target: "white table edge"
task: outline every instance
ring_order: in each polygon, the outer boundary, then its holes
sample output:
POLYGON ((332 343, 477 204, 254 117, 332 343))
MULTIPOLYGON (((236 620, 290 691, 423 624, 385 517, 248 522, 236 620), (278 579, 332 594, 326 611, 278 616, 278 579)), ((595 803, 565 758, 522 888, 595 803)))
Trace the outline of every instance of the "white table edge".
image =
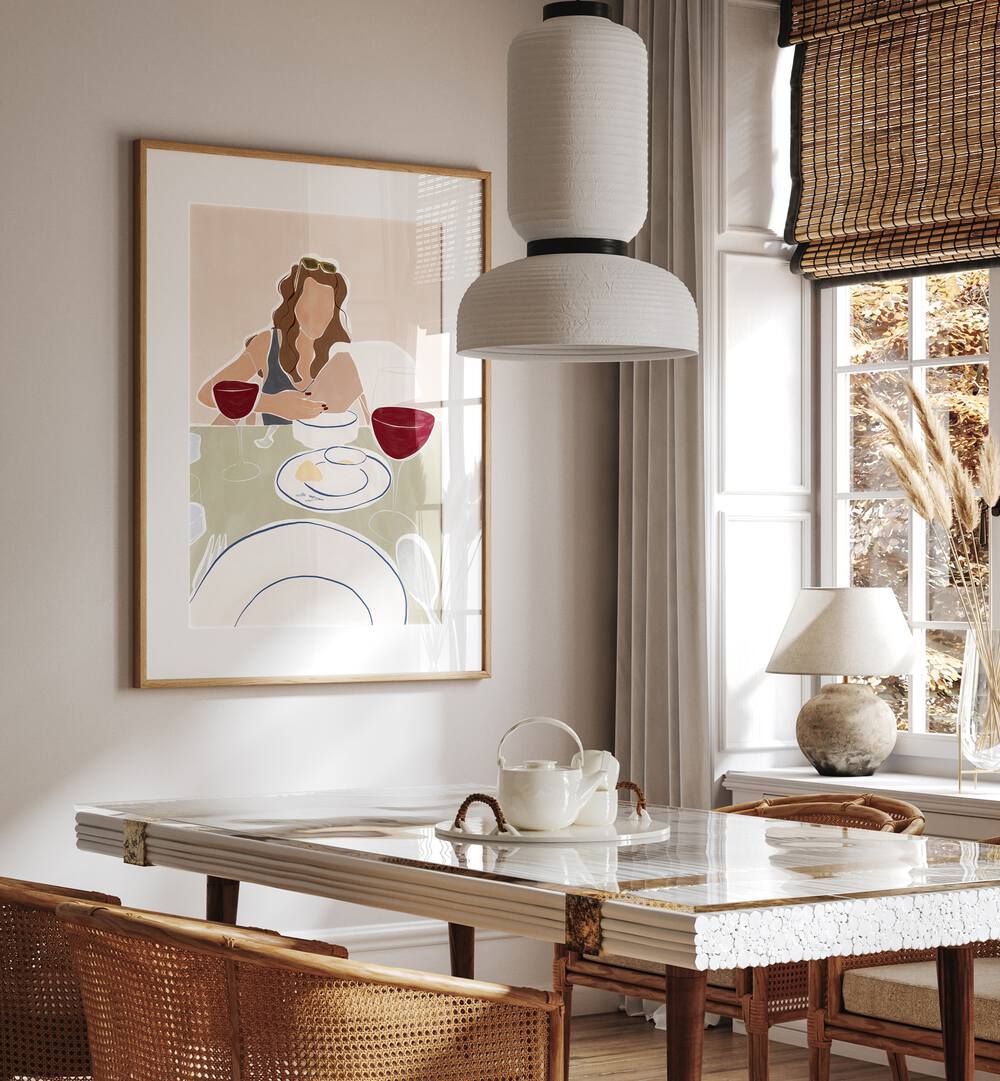
MULTIPOLYGON (((689 968, 718 969, 872 953, 903 948, 927 948, 1000 938, 1000 886, 979 886, 917 893, 700 912, 642 905, 605 896, 601 900, 602 952, 689 968)), ((259 840, 191 826, 156 822, 146 825, 146 854, 148 864, 316 895, 551 942, 565 942, 565 896, 573 892, 368 858, 331 849, 308 849, 271 838, 259 840)), ((121 859, 125 816, 92 808, 77 813, 77 842, 79 849, 121 859)))

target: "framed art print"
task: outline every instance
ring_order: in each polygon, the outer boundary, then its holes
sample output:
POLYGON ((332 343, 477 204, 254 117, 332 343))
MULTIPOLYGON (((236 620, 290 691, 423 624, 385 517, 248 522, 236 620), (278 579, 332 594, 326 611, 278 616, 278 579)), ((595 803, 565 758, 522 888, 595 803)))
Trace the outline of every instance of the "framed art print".
POLYGON ((488 365, 455 354, 455 317, 464 290, 489 264, 489 174, 475 171, 141 141, 138 152, 138 301, 137 682, 142 686, 474 678, 489 675, 487 482, 488 365))

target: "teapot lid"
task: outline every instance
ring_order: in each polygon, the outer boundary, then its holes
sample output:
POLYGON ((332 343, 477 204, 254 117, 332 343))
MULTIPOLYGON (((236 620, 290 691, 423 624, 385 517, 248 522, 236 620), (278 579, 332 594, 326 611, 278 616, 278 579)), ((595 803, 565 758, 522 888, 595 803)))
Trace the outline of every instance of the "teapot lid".
POLYGON ((557 764, 555 760, 526 760, 523 764, 523 769, 542 770, 547 770, 551 771, 557 769, 557 764))

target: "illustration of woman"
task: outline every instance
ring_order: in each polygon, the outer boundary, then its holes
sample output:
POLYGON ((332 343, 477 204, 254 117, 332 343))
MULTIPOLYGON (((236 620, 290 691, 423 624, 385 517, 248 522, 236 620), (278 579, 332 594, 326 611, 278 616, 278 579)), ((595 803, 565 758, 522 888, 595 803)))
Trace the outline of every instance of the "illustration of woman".
POLYGON ((350 342, 344 309, 349 286, 334 263, 304 255, 277 284, 281 302, 272 314, 272 326, 249 337, 242 352, 209 378, 198 391, 198 402, 215 409, 213 386, 222 380, 261 381, 261 390, 254 408, 265 424, 287 424, 295 420, 310 420, 325 411, 344 412, 357 402, 366 424, 370 418, 361 380, 351 354, 336 347, 350 342))

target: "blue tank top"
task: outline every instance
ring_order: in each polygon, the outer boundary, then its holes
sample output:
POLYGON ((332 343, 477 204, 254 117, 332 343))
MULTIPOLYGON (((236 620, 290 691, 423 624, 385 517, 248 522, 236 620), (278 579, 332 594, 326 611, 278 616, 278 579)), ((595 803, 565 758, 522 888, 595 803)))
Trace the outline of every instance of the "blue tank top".
MULTIPOLYGON (((276 394, 286 390, 296 390, 287 372, 281 367, 279 356, 279 336, 276 328, 272 328, 270 344, 267 359, 265 378, 261 389, 263 394, 276 394)), ((290 420, 264 412, 262 416, 263 423, 268 425, 291 424, 290 420)))

